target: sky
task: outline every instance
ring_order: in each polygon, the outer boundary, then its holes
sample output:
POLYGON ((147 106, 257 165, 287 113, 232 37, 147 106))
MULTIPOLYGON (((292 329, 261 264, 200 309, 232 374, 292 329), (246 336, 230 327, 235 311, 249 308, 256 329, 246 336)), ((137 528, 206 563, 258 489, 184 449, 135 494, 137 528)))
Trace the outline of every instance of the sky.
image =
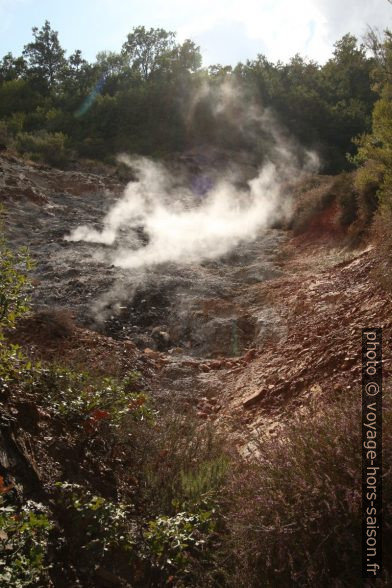
POLYGON ((119 51, 128 34, 135 26, 158 27, 177 32, 177 40, 182 41, 189 37, 200 46, 204 65, 216 64, 231 65, 254 58, 261 53, 272 61, 287 61, 296 53, 313 60, 323 63, 331 56, 334 43, 348 31, 361 39, 369 26, 382 30, 392 27, 392 4, 385 0, 192 0, 60 0, 0 0, 0 57, 11 50, 17 56, 32 37, 31 30, 33 26, 41 27, 46 19, 50 21, 52 28, 58 31, 61 44, 70 55, 75 49, 81 49, 86 59, 93 60, 99 50, 119 51))

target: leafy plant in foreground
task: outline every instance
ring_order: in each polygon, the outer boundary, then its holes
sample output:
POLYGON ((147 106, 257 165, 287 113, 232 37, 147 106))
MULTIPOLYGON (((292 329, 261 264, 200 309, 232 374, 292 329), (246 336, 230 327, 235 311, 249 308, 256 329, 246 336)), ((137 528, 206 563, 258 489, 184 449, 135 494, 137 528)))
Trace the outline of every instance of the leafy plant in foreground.
POLYGON ((153 563, 166 578, 189 580, 197 573, 195 567, 207 564, 211 560, 217 520, 215 507, 210 508, 201 505, 192 511, 181 511, 173 516, 160 516, 148 523, 148 528, 144 536, 153 559, 153 563))
POLYGON ((23 248, 15 252, 10 249, 7 244, 4 235, 3 221, 1 217, 3 212, 0 206, 0 340, 2 336, 2 329, 6 327, 11 328, 15 325, 15 321, 28 310, 28 296, 26 292, 28 284, 28 279, 25 274, 34 266, 27 253, 27 249, 23 248))
POLYGON ((20 588, 33 585, 42 580, 48 569, 46 558, 49 532, 52 526, 44 507, 32 501, 28 501, 20 511, 13 505, 6 505, 3 498, 0 498, 0 584, 12 588, 20 588))
POLYGON ((78 547, 89 552, 90 556, 94 555, 95 561, 103 558, 106 553, 114 549, 119 549, 125 552, 131 552, 135 544, 135 525, 132 519, 132 506, 119 503, 115 503, 95 494, 79 485, 59 481, 56 485, 60 492, 60 497, 59 501, 69 514, 69 522, 79 530, 76 540, 78 547))

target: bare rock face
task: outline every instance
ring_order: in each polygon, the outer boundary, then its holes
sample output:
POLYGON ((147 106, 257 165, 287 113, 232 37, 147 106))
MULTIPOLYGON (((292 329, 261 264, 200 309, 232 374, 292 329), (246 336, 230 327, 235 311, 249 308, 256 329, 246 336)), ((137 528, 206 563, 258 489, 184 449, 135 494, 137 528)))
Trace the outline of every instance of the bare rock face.
MULTIPOLYGON (((32 302, 35 310, 65 308, 72 312, 77 324, 91 328, 116 339, 131 340, 141 349, 149 348, 158 352, 181 348, 183 354, 202 357, 239 356, 265 331, 272 327, 273 321, 260 322, 260 308, 253 312, 245 295, 245 288, 275 277, 281 273, 274 261, 279 244, 285 237, 282 231, 272 230, 261 233, 255 241, 238 246, 235 251, 216 261, 194 264, 161 264, 139 272, 114 267, 110 260, 112 247, 100 244, 67 241, 63 238, 79 225, 88 225, 101 230, 103 217, 122 193, 124 187, 115 177, 77 171, 59 171, 46 166, 32 165, 13 157, 0 155, 0 199, 6 207, 5 223, 7 236, 12 247, 27 246, 37 263, 33 276, 32 302)), ((146 237, 142 227, 132 231, 123 230, 113 247, 124 245, 136 248, 144 246, 146 237)))
POLYGON ((24 198, 38 204, 49 203, 51 198, 54 194, 66 194, 80 197, 94 192, 107 190, 117 194, 121 193, 123 186, 115 177, 106 176, 90 173, 75 171, 63 171, 41 164, 33 164, 4 153, 0 158, 0 202, 12 201, 24 198))

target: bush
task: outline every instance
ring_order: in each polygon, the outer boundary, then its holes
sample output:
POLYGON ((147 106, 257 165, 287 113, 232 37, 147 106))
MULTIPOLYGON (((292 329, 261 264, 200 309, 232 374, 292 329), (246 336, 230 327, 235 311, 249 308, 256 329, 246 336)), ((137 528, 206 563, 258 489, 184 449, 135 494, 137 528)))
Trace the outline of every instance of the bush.
POLYGON ((182 511, 171 517, 161 516, 149 522, 147 531, 144 536, 152 556, 152 563, 159 571, 161 584, 175 578, 177 586, 198 586, 197 577, 200 573, 200 568, 204 568, 204 573, 213 560, 214 543, 216 523, 215 508, 209 509, 200 507, 194 512, 182 511), (199 567, 199 574, 195 571, 199 567))
POLYGON ((110 428, 118 428, 123 421, 128 419, 132 422, 140 420, 153 421, 154 414, 148 403, 148 398, 143 392, 134 392, 134 381, 137 376, 136 372, 131 372, 122 381, 109 377, 95 377, 86 372, 74 371, 68 368, 54 364, 42 365, 38 363, 34 364, 24 359, 16 347, 18 362, 16 378, 22 380, 18 383, 26 392, 35 393, 37 402, 50 410, 54 416, 63 418, 83 426, 87 433, 92 432, 96 429, 101 421, 107 422, 110 428))
POLYGON ((132 504, 116 502, 94 494, 89 490, 78 484, 58 482, 56 505, 68 537, 72 537, 69 547, 71 558, 79 559, 81 552, 86 555, 83 567, 83 577, 90 582, 99 565, 118 576, 136 586, 162 586, 172 583, 176 586, 201 586, 208 585, 207 579, 218 572, 214 567, 218 514, 212 503, 205 502, 191 508, 177 512, 172 516, 161 515, 149 521, 139 515, 132 504))
MULTIPOLYGON (((222 532, 224 528, 220 497, 228 470, 228 460, 219 453, 218 444, 212 432, 198 431, 191 417, 174 419, 170 416, 156 415, 156 421, 123 419, 119 427, 114 429, 112 446, 122 452, 127 471, 132 474, 132 487, 122 488, 121 502, 93 494, 90 488, 75 484, 58 483, 59 495, 57 503, 62 512, 60 519, 66 528, 66 535, 73 538, 70 544, 70 558, 77 560, 81 550, 88 555, 88 564, 84 565, 89 581, 98 563, 137 586, 163 586, 170 582, 177 586, 198 586, 215 585, 215 579, 222 579, 224 566, 221 556, 222 532)), ((105 431, 100 431, 99 438, 106 437, 105 431)))
POLYGON ((334 197, 332 192, 333 178, 326 176, 315 176, 306 178, 298 186, 294 187, 294 209, 290 227, 296 235, 304 233, 307 231, 313 219, 333 203, 334 197))
POLYGON ((152 567, 146 585, 161 586, 171 583, 176 586, 204 586, 225 585, 223 578, 225 573, 224 550, 222 544, 226 531, 224 520, 223 498, 231 466, 231 458, 227 445, 211 426, 200 426, 200 422, 190 414, 180 414, 171 411, 159 414, 153 427, 133 430, 133 435, 126 440, 132 447, 131 466, 137 478, 136 489, 133 499, 137 509, 141 509, 148 523, 144 538, 152 567))
MULTIPOLYGON (((11 588, 20 588, 35 585, 48 585, 46 557, 48 544, 48 536, 52 525, 43 506, 32 501, 28 501, 22 509, 18 509, 14 506, 6 503, 0 496, 0 583, 11 588)), ((4 479, 0 478, 1 484, 4 479)), ((3 493, 4 488, 0 488, 3 493)))
MULTIPOLYGON (((259 443, 259 455, 250 471, 244 473, 234 486, 233 501, 235 512, 232 513, 230 526, 237 553, 238 572, 232 584, 245 587, 260 586, 260 578, 264 587, 318 586, 327 588, 359 585, 361 558, 361 440, 360 397, 351 394, 321 408, 314 403, 304 412, 297 414, 276 439, 267 439, 259 443)), ((385 463, 390 463, 392 458, 392 432, 391 399, 389 395, 385 400, 383 442, 385 463)), ((387 470, 384 477, 383 496, 385 505, 384 520, 390 522, 392 498, 392 471, 387 470)), ((391 527, 389 522, 385 525, 384 543, 385 553, 390 553, 392 545, 391 527)), ((391 561, 384 559, 385 582, 391 581, 391 561)))
POLYGON ((56 167, 65 167, 71 157, 71 153, 67 146, 68 138, 64 133, 59 132, 51 133, 44 131, 39 131, 35 133, 20 133, 16 136, 15 147, 18 152, 27 156, 34 161, 40 161, 56 167))
POLYGON ((153 516, 163 514, 174 515, 183 504, 198 504, 207 494, 217 496, 224 483, 229 470, 230 456, 222 438, 209 426, 201 427, 199 422, 191 415, 184 415, 168 412, 158 416, 154 427, 142 434, 135 429, 132 439, 134 463, 143 493, 142 499, 149 504, 149 511, 153 516))
POLYGON ((7 126, 5 122, 0 120, 0 150, 7 148, 11 141, 11 139, 9 131, 7 126))
POLYGON ((291 227, 296 235, 305 233, 310 229, 320 234, 325 231, 335 233, 341 237, 347 236, 349 245, 356 246, 367 236, 376 210, 378 205, 377 188, 374 184, 358 181, 358 174, 344 172, 334 176, 318 176, 309 178, 294 187, 294 196, 295 200, 293 217, 291 223, 291 227))
POLYGON ((3 234, 3 224, 1 216, 3 211, 0 206, 0 341, 2 335, 1 328, 11 328, 15 325, 15 321, 28 310, 28 299, 27 293, 28 280, 25 273, 30 270, 32 266, 32 262, 29 257, 26 249, 21 249, 15 252, 9 249, 3 234))
POLYGON ((57 482, 56 486, 58 490, 58 496, 57 503, 66 511, 67 517, 66 524, 70 529, 74 538, 73 549, 77 552, 81 550, 86 552, 87 559, 92 569, 109 555, 111 551, 119 550, 125 553, 136 551, 136 525, 133 519, 133 510, 131 506, 119 503, 115 503, 95 494, 78 484, 72 484, 65 482, 57 482), (77 529, 77 534, 73 533, 74 529, 77 529))
POLYGON ((355 222, 358 216, 359 205, 358 198, 353 179, 353 175, 349 173, 340 173, 335 179, 332 187, 332 191, 340 208, 340 212, 339 223, 342 228, 347 228, 355 222))

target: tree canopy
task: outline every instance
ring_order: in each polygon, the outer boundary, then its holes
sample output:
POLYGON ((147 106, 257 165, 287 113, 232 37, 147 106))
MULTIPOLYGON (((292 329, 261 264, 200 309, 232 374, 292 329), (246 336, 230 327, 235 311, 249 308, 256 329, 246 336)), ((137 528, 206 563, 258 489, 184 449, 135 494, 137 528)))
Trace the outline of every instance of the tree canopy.
POLYGON ((4 140, 16 145, 25 144, 26 133, 57 133, 62 135, 64 147, 77 156, 107 159, 122 151, 151 155, 174 152, 208 142, 220 148, 252 149, 262 156, 263 144, 252 128, 246 133, 239 131, 235 112, 231 120, 216 116, 210 99, 227 80, 239 87, 244 100, 243 111, 257 107, 271 109, 287 132, 304 147, 314 149, 320 154, 325 170, 334 172, 352 166, 345 155, 356 151, 351 138, 371 131, 373 105, 378 96, 373 88, 372 72, 377 60, 375 54, 370 55, 354 36, 347 34, 337 42, 331 59, 324 66, 296 55, 287 63, 273 63, 262 55, 233 67, 219 64, 203 68, 199 47, 190 38, 179 44, 174 32, 158 28, 135 27, 127 36, 119 52, 101 51, 94 62, 88 62, 78 48, 67 57, 56 32, 46 20, 42 28, 32 28, 33 40, 25 45, 22 55, 17 57, 8 52, 0 62, 0 131, 4 140))
POLYGON ((56 83, 60 81, 61 75, 66 64, 65 55, 65 51, 61 46, 58 37, 58 33, 51 28, 49 21, 46 21, 41 30, 36 27, 32 29, 34 40, 26 45, 23 51, 23 55, 26 59, 29 67, 29 73, 34 76, 40 81, 46 82, 49 88, 53 89, 56 83))

